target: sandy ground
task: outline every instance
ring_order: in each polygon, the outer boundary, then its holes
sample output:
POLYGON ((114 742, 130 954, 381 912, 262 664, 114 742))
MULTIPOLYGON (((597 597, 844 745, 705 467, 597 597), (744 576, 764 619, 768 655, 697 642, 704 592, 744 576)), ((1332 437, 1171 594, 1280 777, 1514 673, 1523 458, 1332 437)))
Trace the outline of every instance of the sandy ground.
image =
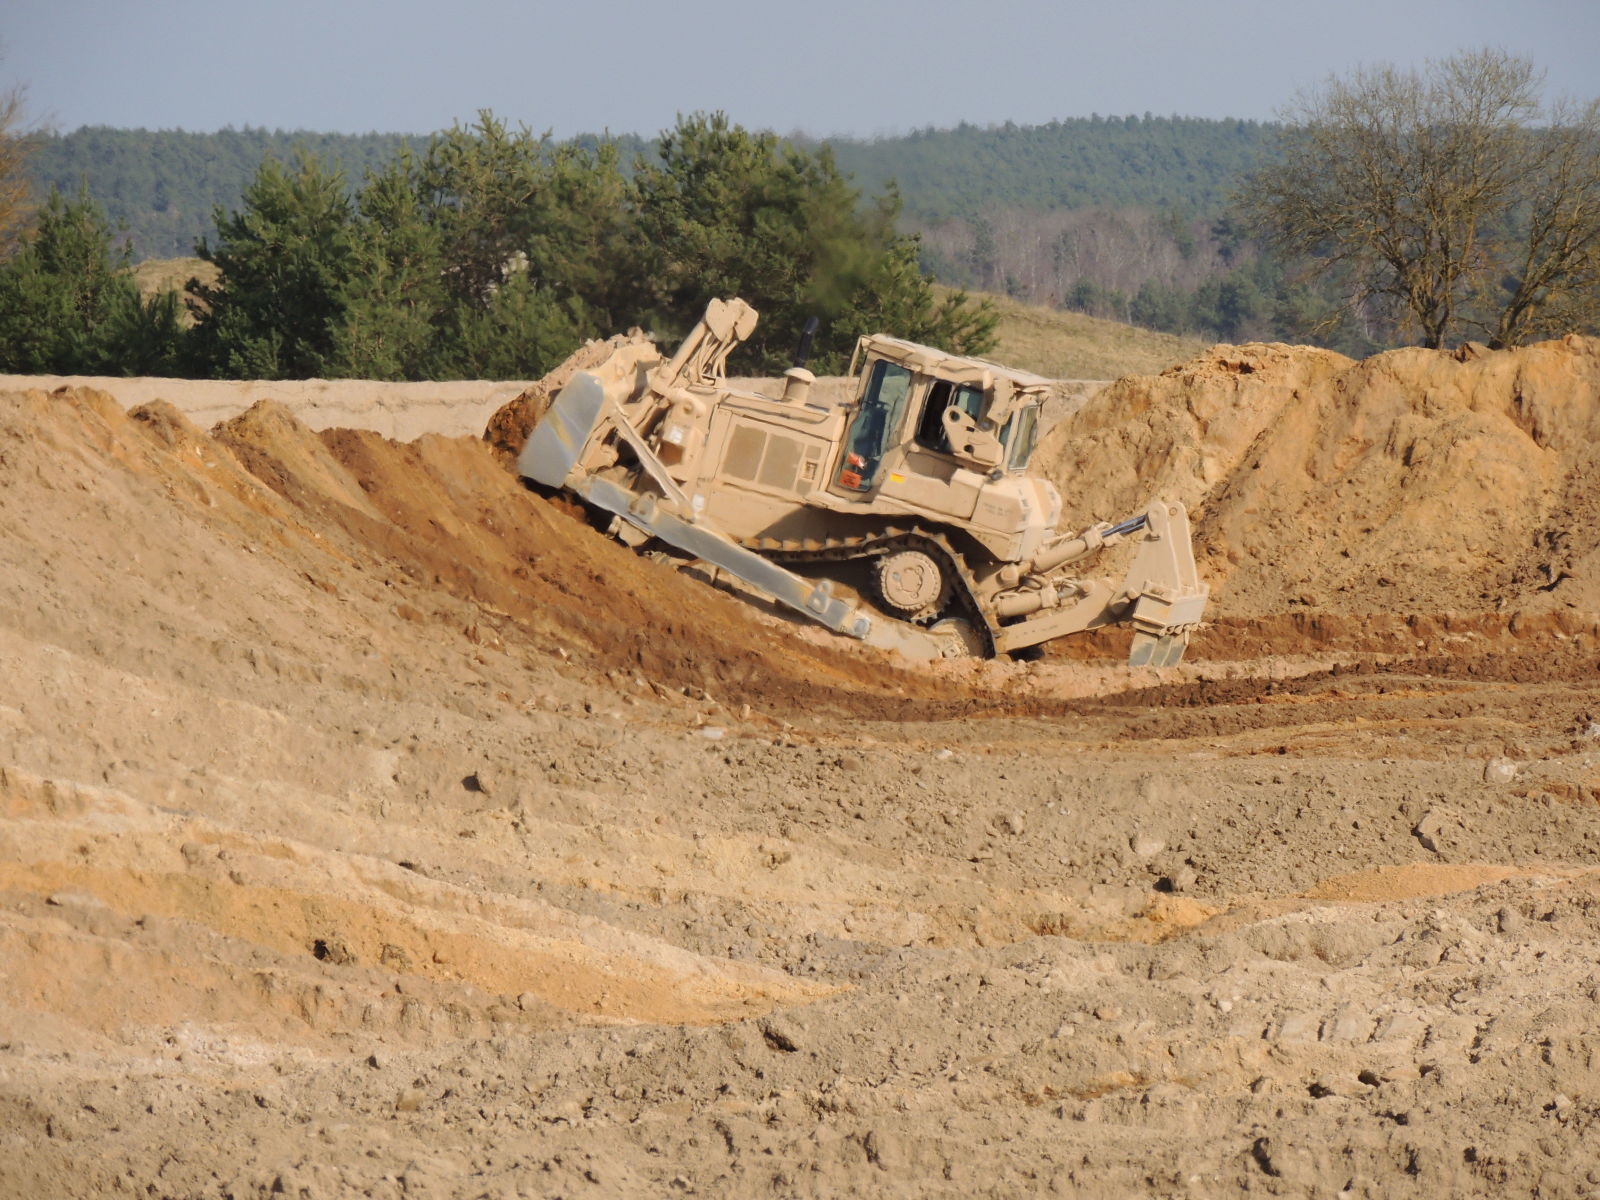
POLYGON ((1518 502, 1505 487, 1456 493, 1432 551, 1410 536, 1460 471, 1418 474, 1448 426, 1457 466, 1525 453, 1498 425, 1486 383, 1461 416, 1438 384, 1403 383, 1381 428, 1354 371, 1391 381, 1397 368, 1290 357, 1280 408, 1265 347, 1248 373, 1207 365, 1113 388, 1064 422, 1048 450, 1074 469, 1084 492, 1114 493, 1133 448, 1189 502, 1219 602, 1181 669, 1128 673, 1115 635, 1076 642, 1039 664, 911 664, 812 637, 604 540, 567 509, 523 490, 483 440, 309 428, 281 405, 261 405, 205 433, 170 403, 133 408, 97 391, 11 391, 0 406, 0 1196, 290 1196, 1586 1196, 1600 1193, 1600 661, 1587 532, 1552 543, 1585 501, 1583 439, 1548 415, 1564 387, 1572 422, 1591 419, 1588 344, 1569 347, 1546 392, 1520 367, 1499 403, 1538 450, 1518 502), (1340 469, 1283 465, 1272 501, 1250 488, 1308 429, 1342 455, 1340 469), (1322 487, 1355 489, 1369 531, 1342 542, 1322 487), (1512 531, 1471 570, 1465 539, 1484 510, 1512 531), (1391 584, 1340 592, 1345 549, 1391 584), (1385 462, 1407 457, 1408 498, 1379 497, 1385 462))

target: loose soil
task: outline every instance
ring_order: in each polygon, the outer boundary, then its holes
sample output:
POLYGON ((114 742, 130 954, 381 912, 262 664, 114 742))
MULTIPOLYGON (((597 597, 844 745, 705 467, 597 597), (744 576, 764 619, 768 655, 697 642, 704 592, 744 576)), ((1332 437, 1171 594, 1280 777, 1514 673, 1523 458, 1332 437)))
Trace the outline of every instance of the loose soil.
POLYGON ((496 1197, 593 1195, 1588 1196, 1600 1189, 1600 489, 1595 456, 1600 342, 1574 338, 1514 352, 1395 353, 1359 363, 1300 347, 1219 347, 1164 375, 1125 379, 1070 406, 1040 452, 1076 521, 1125 516, 1157 496, 1189 504, 1214 609, 1181 668, 1128 671, 1117 631, 1062 644, 1040 663, 911 663, 806 631, 605 540, 568 504, 524 489, 506 458, 559 381, 523 388, 478 437, 310 428, 287 397, 200 428, 172 395, 128 408, 106 390, 14 388, 0 404, 0 1195, 496 1197))

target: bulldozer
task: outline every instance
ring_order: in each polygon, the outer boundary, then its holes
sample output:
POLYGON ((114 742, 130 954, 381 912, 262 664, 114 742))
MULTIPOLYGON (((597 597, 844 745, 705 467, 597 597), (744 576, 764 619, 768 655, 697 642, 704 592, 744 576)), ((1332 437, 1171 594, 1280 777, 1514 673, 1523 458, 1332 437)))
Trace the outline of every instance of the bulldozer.
POLYGON ((1186 512, 1180 504, 1157 502, 1124 520, 1062 531, 1060 495, 1050 481, 1027 474, 1051 381, 1029 373, 879 333, 858 339, 843 402, 820 400, 816 377, 805 366, 813 326, 775 396, 735 387, 727 381, 727 357, 755 328, 758 313, 741 299, 715 300, 670 359, 646 341, 625 345, 595 369, 575 373, 531 431, 516 466, 525 482, 578 497, 607 531, 628 545, 731 576, 740 586, 843 635, 915 657, 1034 657, 1052 639, 1112 624, 1132 625, 1131 666, 1178 664, 1204 608, 1209 589, 1197 580, 1186 512), (1132 542, 1131 560, 1121 580, 1087 577, 1077 568, 1104 548, 1132 542))

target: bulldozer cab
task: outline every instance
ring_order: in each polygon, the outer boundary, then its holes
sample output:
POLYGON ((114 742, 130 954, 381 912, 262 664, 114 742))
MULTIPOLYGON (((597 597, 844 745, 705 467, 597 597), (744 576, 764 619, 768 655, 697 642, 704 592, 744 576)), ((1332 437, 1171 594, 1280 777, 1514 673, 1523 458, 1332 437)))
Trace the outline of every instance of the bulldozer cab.
MULTIPOLYGON (((1047 386, 1046 380, 975 359, 955 357, 928 347, 879 335, 860 340, 851 373, 860 379, 854 411, 846 429, 831 487, 839 495, 863 497, 884 488, 886 495, 900 491, 908 476, 970 490, 979 477, 1025 471, 1036 443, 1039 411, 1047 386)), ((918 502, 929 501, 925 487, 915 486, 918 502)))

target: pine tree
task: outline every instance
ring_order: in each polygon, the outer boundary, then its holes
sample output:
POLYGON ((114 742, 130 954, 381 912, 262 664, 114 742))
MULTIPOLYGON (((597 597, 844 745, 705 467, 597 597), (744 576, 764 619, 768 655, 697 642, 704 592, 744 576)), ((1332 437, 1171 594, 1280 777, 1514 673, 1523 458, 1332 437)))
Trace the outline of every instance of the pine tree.
POLYGON ((937 332, 953 341, 948 350, 980 352, 988 348, 981 324, 956 319, 965 297, 941 307, 916 267, 915 245, 894 230, 899 198, 893 193, 865 208, 825 147, 813 153, 782 143, 771 133, 751 134, 719 114, 687 117, 660 137, 660 163, 639 162, 635 173, 634 201, 641 238, 639 280, 655 291, 654 313, 663 330, 678 334, 695 320, 712 297, 738 295, 755 305, 763 319, 742 353, 750 370, 771 371, 787 367, 806 319, 814 314, 821 322, 815 365, 828 371, 841 367, 870 316, 898 316, 897 332, 937 332))
POLYGON ((334 334, 333 358, 339 375, 384 380, 438 378, 438 327, 446 307, 445 264, 438 230, 427 221, 414 188, 409 155, 383 171, 369 175, 357 201, 358 212, 346 279, 339 290, 342 319, 334 334))
POLYGON ((20 250, 0 267, 0 371, 27 374, 101 374, 118 375, 170 373, 176 358, 181 336, 175 296, 170 293, 142 302, 124 250, 114 250, 115 237, 102 211, 84 192, 70 202, 54 191, 41 209, 34 229, 24 238, 20 250))
POLYGON ((354 247, 353 212, 342 173, 301 154, 289 168, 270 158, 264 161, 243 197, 243 210, 232 214, 217 210, 218 243, 201 242, 198 256, 216 266, 220 277, 214 286, 191 281, 196 323, 193 333, 197 364, 204 373, 224 378, 308 378, 338 373, 337 337, 346 315, 345 283, 351 270, 354 247))

